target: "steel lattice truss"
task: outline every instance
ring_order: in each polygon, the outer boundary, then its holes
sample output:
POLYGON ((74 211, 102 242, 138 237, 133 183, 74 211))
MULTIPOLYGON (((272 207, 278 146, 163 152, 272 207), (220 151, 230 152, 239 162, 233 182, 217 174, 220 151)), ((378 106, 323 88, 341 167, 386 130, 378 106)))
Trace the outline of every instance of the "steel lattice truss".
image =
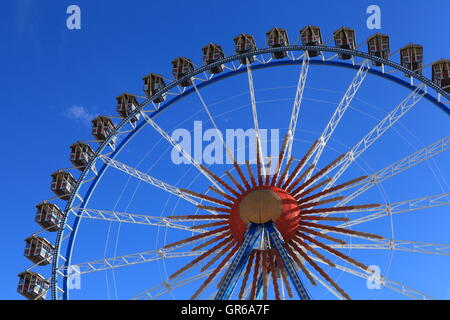
MULTIPOLYGON (((444 138, 390 165, 368 177, 359 184, 363 185, 360 187, 350 195, 337 204, 340 205, 344 205, 365 192, 374 186, 383 182, 394 176, 423 162, 447 150, 450 146, 450 135, 444 138)), ((346 189, 341 190, 345 191, 346 189)))
POLYGON ((399 120, 404 115, 423 98, 426 93, 426 88, 423 84, 415 90, 409 95, 396 107, 373 129, 354 147, 348 153, 337 173, 336 172, 331 181, 326 185, 325 189, 328 189, 333 186, 336 182, 353 162, 377 140, 381 136, 399 120))
POLYGON ((165 259, 174 258, 179 258, 197 256, 203 253, 202 252, 196 251, 176 252, 161 250, 154 250, 115 257, 87 262, 82 263, 58 270, 61 272, 68 268, 71 268, 81 275, 82 274, 112 269, 148 262, 152 262, 165 259))
POLYGON ((193 232, 205 232, 202 230, 193 230, 189 227, 171 222, 169 219, 162 217, 142 215, 110 211, 93 209, 82 209, 80 214, 76 214, 83 218, 94 219, 99 220, 112 221, 124 223, 129 223, 146 225, 178 229, 193 232))

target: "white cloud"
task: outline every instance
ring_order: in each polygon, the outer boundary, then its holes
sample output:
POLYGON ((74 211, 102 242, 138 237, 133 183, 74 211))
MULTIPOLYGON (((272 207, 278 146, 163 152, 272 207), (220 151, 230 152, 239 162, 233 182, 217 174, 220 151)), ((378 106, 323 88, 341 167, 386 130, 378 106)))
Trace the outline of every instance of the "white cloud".
POLYGON ((93 120, 96 116, 96 115, 88 111, 85 107, 77 105, 72 106, 66 110, 65 115, 70 119, 77 121, 82 121, 85 125, 90 125, 92 118, 93 120))

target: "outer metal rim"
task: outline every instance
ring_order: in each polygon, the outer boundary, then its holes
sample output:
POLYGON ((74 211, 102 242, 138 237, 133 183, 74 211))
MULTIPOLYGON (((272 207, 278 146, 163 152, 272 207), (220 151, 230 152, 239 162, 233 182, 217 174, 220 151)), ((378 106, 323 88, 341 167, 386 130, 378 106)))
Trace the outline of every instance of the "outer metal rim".
MULTIPOLYGON (((67 217, 82 184, 86 176, 102 152, 125 125, 147 105, 171 89, 176 87, 185 81, 216 66, 253 56, 283 51, 323 51, 360 57, 389 66, 400 71, 409 76, 418 80, 434 90, 450 101, 450 94, 443 90, 429 79, 394 62, 374 56, 360 51, 323 46, 312 46, 295 45, 283 47, 258 49, 244 54, 233 55, 206 66, 200 67, 182 78, 175 80, 159 91, 155 95, 141 103, 127 118, 123 120, 99 147, 86 168, 77 180, 77 184, 65 207, 63 226, 67 225, 67 217)), ((52 299, 58 299, 57 281, 61 239, 66 228, 62 227, 58 231, 55 247, 55 254, 53 259, 51 281, 52 299)), ((372 74, 394 82, 414 91, 417 87, 400 78, 370 68, 368 72, 372 74)), ((68 240, 68 245, 65 258, 65 265, 70 266, 73 247, 80 219, 78 216, 71 227, 73 229, 68 240)), ((145 126, 147 122, 143 121, 130 132, 110 155, 111 158, 115 158, 132 138, 145 126)), ((251 65, 253 70, 263 69, 273 67, 301 64, 302 60, 281 60, 268 63, 251 65)), ((197 85, 199 89, 232 76, 246 72, 246 68, 241 68, 214 77, 197 85)), ((104 164, 91 184, 84 197, 81 209, 88 203, 93 192, 108 166, 104 164)), ((183 93, 168 101, 157 110, 151 113, 148 117, 153 118, 179 100, 195 92, 193 87, 183 93)), ((324 61, 311 59, 309 64, 340 67, 358 70, 360 66, 349 63, 334 61, 324 61)), ((424 97, 450 116, 450 108, 428 93, 424 97)), ((62 299, 68 299, 67 277, 64 277, 62 299)))

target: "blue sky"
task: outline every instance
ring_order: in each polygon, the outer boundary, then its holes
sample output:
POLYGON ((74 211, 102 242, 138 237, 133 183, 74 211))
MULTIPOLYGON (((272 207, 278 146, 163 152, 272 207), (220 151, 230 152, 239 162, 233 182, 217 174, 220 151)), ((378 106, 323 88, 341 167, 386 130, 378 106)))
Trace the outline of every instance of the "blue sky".
MULTIPOLYGON (((425 7, 422 1, 287 1, 278 6, 271 1, 246 2, 192 1, 98 1, 64 1, 5 0, 0 3, 3 14, 0 31, 2 66, 4 150, 1 160, 3 217, 0 235, 3 251, 0 285, 0 299, 20 299, 15 292, 17 274, 30 265, 23 255, 23 239, 39 229, 33 220, 36 204, 52 196, 49 189, 50 173, 68 166, 69 145, 78 140, 90 140, 90 119, 98 114, 115 115, 114 97, 125 91, 141 94, 142 76, 151 72, 170 76, 170 61, 180 55, 192 58, 197 64, 201 64, 200 48, 210 41, 220 44, 229 55, 232 50, 232 38, 242 32, 254 35, 258 46, 263 47, 265 31, 275 26, 286 28, 292 41, 296 39, 300 28, 309 24, 321 26, 326 40, 342 25, 356 28, 359 44, 374 31, 366 28, 366 8, 372 4, 380 5, 382 16, 382 32, 391 35, 393 51, 412 41, 424 45, 426 64, 450 55, 450 43, 445 35, 450 26, 448 1, 429 0, 425 7), (73 3, 79 5, 82 13, 82 29, 74 31, 66 29, 66 8, 73 3)), ((434 106, 422 102, 395 127, 397 131, 387 134, 381 147, 370 149, 361 161, 362 171, 380 168, 448 134, 448 118, 434 106)), ((336 151, 329 154, 330 159, 356 142, 353 137, 363 135, 409 92, 404 89, 369 76, 342 127, 332 146, 336 151)), ((337 102, 353 75, 349 70, 337 71, 314 67, 305 94, 305 119, 298 139, 311 140, 321 131, 332 112, 332 107, 323 101, 337 102)), ((447 257, 418 257, 411 254, 395 254, 392 265, 392 277, 406 284, 413 283, 421 290, 441 298, 450 298, 450 278, 444 270, 450 266, 447 257)), ((384 188, 389 199, 395 201, 448 192, 448 154, 440 156, 432 166, 423 166, 384 188)), ((255 85, 259 88, 278 88, 258 91, 257 100, 264 101, 278 99, 279 103, 262 102, 261 127, 284 128, 282 114, 272 117, 270 111, 283 105, 287 111, 290 104, 281 98, 293 98, 298 72, 295 68, 279 71, 273 70, 255 73, 255 85)), ((139 213, 148 212, 149 208, 163 210, 162 203, 153 208, 148 203, 153 191, 132 181, 128 188, 122 189, 128 178, 112 171, 106 178, 122 187, 116 189, 100 188, 92 204, 109 210, 115 205, 121 209, 139 213), (134 203, 127 205, 135 187, 138 195, 134 203), (122 190, 122 199, 115 204, 109 200, 120 196, 122 190)), ((149 130, 130 144, 130 151, 122 159, 136 165, 174 184, 187 168, 171 169, 168 153, 152 168, 158 157, 153 149, 159 137, 149 130)), ((441 210, 430 209, 428 217, 399 217, 395 229, 399 239, 428 242, 449 243, 445 227, 450 221, 441 210)), ((248 110, 238 108, 249 102, 248 97, 242 96, 220 103, 221 99, 238 95, 247 90, 245 78, 241 76, 205 91, 206 101, 218 105, 211 110, 218 115, 233 107, 237 110, 220 118, 219 126, 225 127, 247 115, 248 110)), ((81 261, 102 257, 97 254, 113 255, 114 241, 105 249, 105 236, 109 226, 91 224, 80 232, 80 250, 75 257, 81 261), (88 241, 90 233, 98 235, 95 244, 88 241)), ((182 127, 191 130, 193 120, 207 120, 204 114, 191 112, 190 106, 201 107, 195 97, 186 98, 176 113, 162 114, 160 122, 167 130, 182 127)), ((130 234, 119 248, 119 252, 134 252, 153 249, 155 244, 147 230, 134 233, 132 226, 124 226, 122 232, 130 234)), ((105 275, 86 279, 86 293, 80 293, 79 297, 89 298, 97 294, 103 298, 116 298, 115 290, 105 287, 105 275)), ((147 286, 127 286, 121 283, 118 298, 126 298, 147 286)), ((121 271, 121 280, 152 272, 142 266, 134 270, 121 271)), ((389 222, 385 221, 372 227, 388 237, 389 222)), ((387 253, 376 252, 371 258, 381 265, 387 261, 387 253)), ((180 181, 180 185, 187 184, 195 176, 191 169, 180 181)), ((355 294, 362 299, 365 295, 360 281, 355 286, 355 294)), ((380 201, 380 192, 374 192, 369 201, 380 201)), ((384 291, 380 297, 401 298, 384 291)), ((168 206, 174 209, 179 205, 171 199, 168 206)), ((353 278, 342 276, 352 286, 353 278)), ((112 235, 117 235, 117 226, 113 226, 112 235)), ((376 294, 372 292, 367 297, 375 298, 376 294)))

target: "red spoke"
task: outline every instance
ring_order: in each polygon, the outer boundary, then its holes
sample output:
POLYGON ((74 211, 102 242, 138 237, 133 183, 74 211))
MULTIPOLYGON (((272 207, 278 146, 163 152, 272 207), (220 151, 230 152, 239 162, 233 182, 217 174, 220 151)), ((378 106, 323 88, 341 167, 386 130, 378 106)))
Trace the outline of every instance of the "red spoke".
POLYGON ((190 229, 199 229, 211 227, 224 225, 228 225, 230 223, 227 221, 218 221, 220 222, 215 222, 211 223, 198 225, 190 227, 192 228, 190 229))
POLYGON ((252 288, 250 298, 250 300, 255 300, 256 295, 257 283, 259 272, 261 256, 261 254, 260 250, 255 250, 256 260, 253 275, 252 288))
POLYGON ((204 243, 193 248, 193 251, 196 251, 203 248, 208 246, 215 242, 216 242, 226 237, 231 235, 231 231, 227 231, 229 232, 226 232, 205 242, 204 243))
POLYGON ((289 244, 298 252, 303 250, 296 244, 298 244, 306 249, 329 265, 331 267, 335 267, 336 265, 331 261, 319 252, 307 244, 307 243, 296 237, 295 236, 289 244))
POLYGON ((245 272, 244 277, 242 282, 240 291, 239 295, 239 299, 243 300, 245 288, 246 287, 251 270, 251 269, 253 265, 253 261, 255 257, 255 253, 253 250, 249 256, 248 261, 245 272))
POLYGON ((314 230, 300 226, 298 230, 301 231, 312 234, 316 236, 333 242, 341 244, 346 244, 346 242, 340 239, 330 236, 314 230))
POLYGON ((312 200, 319 198, 320 198, 326 195, 334 192, 344 188, 358 182, 367 178, 367 176, 363 176, 358 178, 347 182, 329 189, 316 194, 311 196, 307 198, 305 198, 300 201, 299 200, 299 204, 307 203, 312 200))
POLYGON ((230 228, 227 226, 225 227, 224 227, 217 229, 198 235, 175 242, 171 244, 169 244, 164 247, 165 249, 177 246, 178 245, 194 241, 204 238, 212 236, 218 233, 220 233, 228 230, 230 228))
POLYGON ((242 194, 243 193, 245 192, 245 190, 240 184, 229 171, 226 171, 225 173, 228 177, 234 184, 239 190, 242 194))
POLYGON ((282 163, 283 163, 286 152, 287 143, 289 135, 287 133, 284 139, 280 153, 279 153, 277 165, 275 173, 272 178, 271 185, 272 186, 274 186, 277 180, 281 167, 282 163))
POLYGON ((183 272, 191 268, 197 264, 200 261, 207 257, 213 253, 217 250, 224 246, 233 239, 231 237, 224 240, 216 245, 215 246, 196 258, 180 269, 171 275, 169 278, 172 279, 183 272))
POLYGON ((183 192, 189 194, 193 196, 207 201, 210 202, 221 205, 226 206, 231 208, 233 205, 233 203, 231 203, 221 200, 205 195, 192 191, 185 189, 179 189, 183 192))
POLYGON ((239 248, 239 245, 237 244, 222 261, 218 266, 210 275, 205 281, 197 290, 191 298, 192 299, 194 299, 198 297, 198 296, 206 287, 222 270, 225 266, 225 265, 231 258, 239 248))
POLYGON ((288 192, 291 192, 313 169, 314 171, 315 165, 311 165, 308 169, 303 172, 287 189, 285 188, 288 192))
POLYGON ((170 216, 166 217, 169 219, 176 220, 224 220, 229 219, 229 215, 183 215, 179 216, 170 216))
POLYGON ((294 159, 292 156, 288 161, 286 166, 281 176, 276 185, 276 187, 280 187, 282 183, 284 183, 285 180, 291 166, 294 160, 294 159))
POLYGON ((328 281, 342 296, 348 300, 351 300, 350 296, 334 281, 330 278, 328 274, 318 265, 306 254, 304 252, 300 251, 299 253, 316 271, 320 273, 322 277, 328 281))
POLYGON ((237 192, 226 183, 219 177, 213 173, 207 168, 205 166, 201 165, 201 168, 212 178, 217 182, 220 184, 231 193, 237 197, 238 197, 241 195, 237 192))
POLYGON ((290 246, 286 244, 285 247, 286 250, 298 266, 306 276, 308 278, 312 285, 316 286, 317 284, 313 277, 312 277, 310 272, 305 268, 304 264, 303 264, 290 246))
POLYGON ((286 189, 295 177, 300 171, 304 166, 314 151, 316 147, 319 142, 319 139, 313 143, 308 151, 305 155, 300 161, 294 170, 291 174, 288 179, 284 184, 282 188, 285 189, 286 189))
POLYGON ((310 242, 315 244, 325 250, 348 262, 352 264, 357 267, 361 268, 362 270, 367 271, 369 270, 369 267, 344 254, 308 236, 301 233, 299 233, 298 236, 310 242))
POLYGON ((233 197, 232 197, 224 192, 221 191, 212 186, 210 186, 207 188, 214 192, 233 202, 235 202, 237 199, 233 197))
POLYGON ((232 241, 215 256, 205 265, 201 268, 201 272, 205 271, 221 257, 227 252, 231 249, 236 242, 234 241, 232 241))
POLYGON ((251 188, 248 181, 242 171, 242 170, 236 161, 235 159, 233 163, 233 164, 235 168, 238 173, 238 174, 243 182, 247 190, 249 190, 251 188))
POLYGON ((324 208, 318 209, 304 210, 300 213, 303 215, 306 215, 320 213, 325 213, 344 212, 351 211, 368 209, 377 208, 381 206, 380 204, 369 204, 365 205, 361 205, 347 206, 342 207, 324 208))
POLYGON ((282 278, 287 291, 289 297, 292 298, 293 298, 293 296, 289 281, 285 270, 278 252, 275 252, 275 257, 277 265, 281 273, 282 278))
POLYGON ((383 239, 383 237, 378 235, 362 232, 347 229, 319 224, 306 222, 302 222, 303 225, 319 229, 329 230, 338 233, 348 234, 353 235, 365 237, 375 239, 383 239))
POLYGON ((321 182, 308 189, 303 192, 300 193, 300 191, 304 190, 304 187, 302 186, 293 191, 292 192, 292 193, 297 200, 313 192, 318 189, 332 180, 332 178, 327 178, 329 179, 324 180, 321 182))
POLYGON ((210 206, 198 205, 197 204, 197 208, 207 210, 216 212, 231 213, 231 210, 229 209, 217 207, 210 206))
POLYGON ((274 260, 274 254, 273 250, 270 250, 269 253, 269 265, 272 278, 272 282, 274 287, 275 297, 276 300, 280 300, 280 294, 278 285, 278 281, 276 271, 274 260))
POLYGON ((252 170, 250 164, 248 160, 246 160, 246 165, 253 187, 256 187, 256 181, 252 170))
POLYGON ((335 202, 339 201, 345 198, 344 196, 340 196, 338 197, 332 198, 320 201, 310 203, 299 206, 299 209, 305 209, 318 206, 335 202))

